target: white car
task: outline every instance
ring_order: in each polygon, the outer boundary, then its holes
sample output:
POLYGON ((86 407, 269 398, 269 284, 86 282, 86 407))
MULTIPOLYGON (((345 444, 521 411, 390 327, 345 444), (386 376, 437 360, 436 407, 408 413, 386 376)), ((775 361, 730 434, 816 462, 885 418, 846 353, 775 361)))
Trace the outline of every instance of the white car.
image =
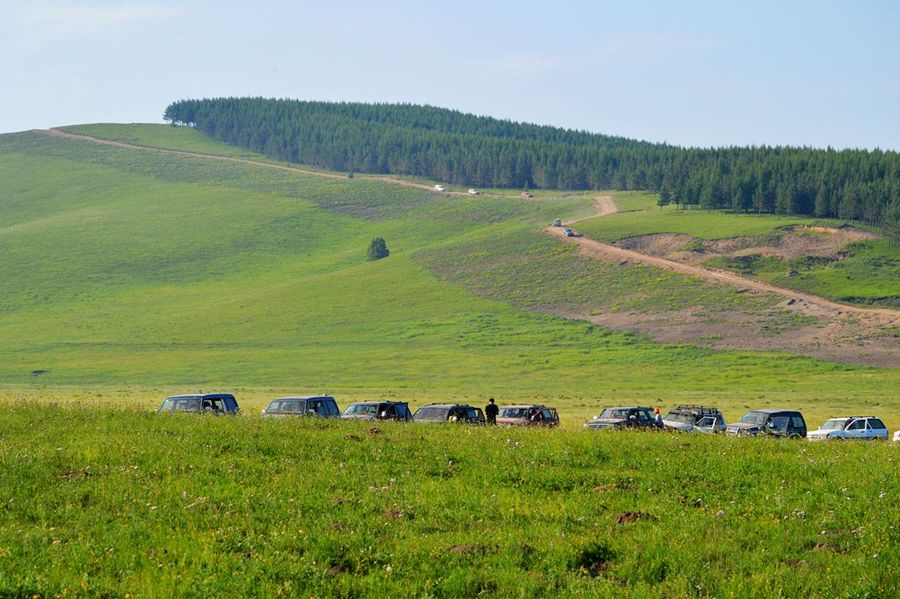
POLYGON ((476 196, 480 195, 480 194, 479 190, 472 188, 473 189, 469 189, 467 193, 471 196, 476 196))
POLYGON ((900 443, 900 430, 896 430, 893 436, 893 442, 898 443, 900 443))
POLYGON ((845 417, 829 419, 817 430, 811 431, 806 435, 809 440, 816 441, 838 439, 879 439, 888 440, 888 430, 881 420, 871 416, 869 417, 845 417))
POLYGON ((437 192, 443 192, 446 190, 445 189, 442 185, 438 184, 436 184, 433 189, 437 192))

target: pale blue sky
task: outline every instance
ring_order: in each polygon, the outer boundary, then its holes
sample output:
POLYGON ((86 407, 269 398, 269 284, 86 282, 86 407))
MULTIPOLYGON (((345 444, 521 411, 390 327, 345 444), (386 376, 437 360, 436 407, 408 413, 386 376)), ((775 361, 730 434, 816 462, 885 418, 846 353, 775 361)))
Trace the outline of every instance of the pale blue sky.
POLYGON ((238 95, 311 99, 426 103, 494 116, 692 146, 773 144, 900 149, 900 1, 781 2, 539 2, 412 2, 196 1, 144 0, 124 1, 0 0, 0 132, 91 122, 160 122, 164 106, 175 99, 238 95))

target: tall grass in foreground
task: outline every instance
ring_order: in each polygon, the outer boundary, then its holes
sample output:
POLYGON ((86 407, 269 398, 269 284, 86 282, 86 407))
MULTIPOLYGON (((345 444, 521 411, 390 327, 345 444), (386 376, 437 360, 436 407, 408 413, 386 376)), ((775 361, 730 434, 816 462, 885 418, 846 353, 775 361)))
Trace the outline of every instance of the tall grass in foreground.
POLYGON ((183 417, 87 408, 59 408, 30 404, 0 407, 0 595, 94 594, 151 596, 282 595, 393 595, 462 596, 487 595, 684 596, 897 596, 900 552, 898 448, 887 444, 812 443, 644 433, 603 434, 591 431, 513 430, 247 418, 183 417))

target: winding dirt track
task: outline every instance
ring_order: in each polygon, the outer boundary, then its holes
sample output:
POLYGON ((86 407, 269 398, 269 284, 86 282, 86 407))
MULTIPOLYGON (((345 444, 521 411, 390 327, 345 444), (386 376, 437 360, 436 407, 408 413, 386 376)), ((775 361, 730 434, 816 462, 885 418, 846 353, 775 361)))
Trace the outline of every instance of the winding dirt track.
MULTIPOLYGON (((900 311, 886 308, 873 308, 844 305, 821 297, 778 287, 756 280, 743 277, 734 273, 682 263, 641 253, 583 237, 566 237, 561 227, 548 227, 543 230, 580 246, 583 255, 615 262, 624 261, 643 264, 701 278, 708 281, 728 284, 743 290, 753 290, 758 292, 776 294, 787 299, 785 306, 810 311, 844 317, 863 316, 877 317, 883 324, 888 325, 900 323, 900 311)), ((596 216, 604 216, 617 212, 618 208, 612 196, 598 196, 596 200, 596 216)), ((579 219, 569 224, 578 222, 586 219, 579 219)))
MULTIPOLYGON (((231 157, 219 155, 153 147, 108 140, 91 136, 66 132, 56 129, 36 129, 31 132, 42 135, 87 142, 121 148, 188 157, 252 165, 259 167, 272 169, 331 179, 347 179, 346 175, 315 171, 289 165, 277 164, 244 158, 231 157)), ((389 176, 365 175, 356 175, 361 179, 373 180, 399 186, 419 189, 435 192, 434 188, 428 185, 394 178, 389 176)), ((467 192, 443 191, 441 195, 460 196, 467 196, 467 192)))

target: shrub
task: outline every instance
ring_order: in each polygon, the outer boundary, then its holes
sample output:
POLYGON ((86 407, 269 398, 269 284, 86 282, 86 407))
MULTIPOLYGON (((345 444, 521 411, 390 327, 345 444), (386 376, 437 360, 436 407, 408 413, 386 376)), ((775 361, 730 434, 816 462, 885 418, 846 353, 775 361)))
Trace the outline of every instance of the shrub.
POLYGON ((388 257, 389 253, 385 240, 380 237, 376 237, 370 243, 368 251, 368 260, 373 261, 388 257))

